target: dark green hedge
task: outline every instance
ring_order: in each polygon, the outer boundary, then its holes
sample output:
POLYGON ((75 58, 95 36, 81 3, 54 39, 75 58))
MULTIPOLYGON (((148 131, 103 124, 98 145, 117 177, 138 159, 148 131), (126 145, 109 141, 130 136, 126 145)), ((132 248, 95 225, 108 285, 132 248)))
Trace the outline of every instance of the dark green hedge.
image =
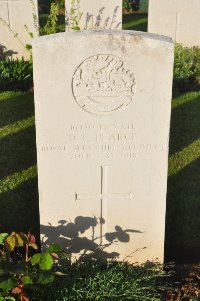
POLYGON ((175 47, 175 51, 174 72, 174 77, 173 84, 174 90, 177 89, 180 91, 199 90, 200 90, 200 48, 198 47, 194 47, 192 48, 184 47, 178 43, 175 47))

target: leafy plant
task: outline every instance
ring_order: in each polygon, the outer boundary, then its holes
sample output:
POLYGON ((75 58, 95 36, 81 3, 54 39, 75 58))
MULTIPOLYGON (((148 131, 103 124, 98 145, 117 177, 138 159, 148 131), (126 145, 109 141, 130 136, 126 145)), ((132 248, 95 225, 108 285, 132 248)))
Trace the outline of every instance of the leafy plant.
POLYGON ((0 62, 0 91, 13 90, 18 91, 22 91, 27 90, 33 86, 32 64, 32 60, 26 61, 23 59, 18 59, 14 60, 9 58, 7 58, 1 61, 0 62))
POLYGON ((40 29, 40 33, 43 35, 53 34, 57 32, 57 26, 59 10, 59 4, 57 3, 51 3, 51 6, 50 13, 47 19, 47 22, 43 29, 40 29))
POLYGON ((80 0, 71 0, 70 12, 68 14, 66 22, 67 24, 68 30, 70 30, 70 29, 75 31, 79 31, 80 29, 80 21, 82 16, 82 12, 80 10, 80 0))
POLYGON ((123 0, 123 9, 125 9, 129 11, 132 9, 130 0, 123 0))
MULTIPOLYGON (((33 24, 35 28, 37 33, 39 34, 39 26, 38 13, 37 15, 35 4, 33 0, 29 0, 30 4, 32 8, 32 14, 33 20, 33 24)), ((32 33, 30 31, 29 33, 31 37, 34 37, 32 33)))
POLYGON ((38 248, 35 242, 35 236, 30 233, 27 234, 12 232, 11 234, 3 233, 0 234, 0 301, 7 300, 13 301, 15 300, 28 301, 29 299, 27 291, 37 285, 45 285, 54 281, 56 273, 51 271, 54 264, 59 258, 58 253, 62 251, 59 245, 52 245, 43 253, 33 253, 38 251, 38 248))
POLYGON ((155 263, 147 263, 143 265, 131 264, 124 262, 111 261, 105 264, 103 264, 93 260, 84 262, 76 261, 69 266, 64 268, 66 274, 65 278, 58 279, 51 285, 46 286, 43 291, 37 292, 33 291, 32 300, 34 301, 38 300, 59 301, 126 301, 130 300, 135 301, 160 301, 160 288, 165 275, 160 264, 155 263))
POLYGON ((189 90, 199 86, 200 76, 200 49, 199 47, 187 48, 189 47, 184 47, 180 44, 177 44, 175 47, 174 73, 174 88, 183 91, 189 90))
POLYGON ((57 2, 59 6, 59 9, 64 9, 65 7, 65 0, 56 0, 56 4, 57 2))

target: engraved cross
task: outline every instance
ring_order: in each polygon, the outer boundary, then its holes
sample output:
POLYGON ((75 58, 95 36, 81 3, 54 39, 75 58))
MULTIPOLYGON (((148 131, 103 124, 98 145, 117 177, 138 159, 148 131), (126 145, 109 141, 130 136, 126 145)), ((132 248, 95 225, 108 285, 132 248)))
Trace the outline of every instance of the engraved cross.
POLYGON ((119 200, 123 201, 126 200, 130 200, 130 202, 133 198, 132 192, 124 193, 109 193, 108 188, 108 166, 101 166, 101 174, 100 193, 98 194, 88 194, 84 193, 84 194, 75 193, 75 201, 93 200, 100 201, 100 243, 102 244, 103 227, 102 223, 103 219, 103 214, 104 206, 106 206, 106 202, 109 200, 119 200))
POLYGON ((180 22, 180 14, 178 11, 176 14, 176 19, 175 23, 171 24, 167 24, 166 27, 173 26, 175 26, 175 34, 174 32, 175 36, 175 42, 177 42, 179 38, 179 32, 180 26, 187 26, 187 24, 183 23, 182 25, 180 22))

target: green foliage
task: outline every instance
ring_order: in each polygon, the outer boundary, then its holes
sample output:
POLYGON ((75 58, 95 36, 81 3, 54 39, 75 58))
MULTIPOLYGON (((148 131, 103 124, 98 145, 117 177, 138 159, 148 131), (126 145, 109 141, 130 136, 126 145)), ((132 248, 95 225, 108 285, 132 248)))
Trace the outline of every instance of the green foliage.
POLYGON ((55 278, 55 273, 51 271, 56 259, 57 262, 60 256, 56 253, 50 253, 51 250, 55 250, 55 246, 50 246, 48 250, 44 253, 37 253, 33 255, 33 250, 38 251, 38 247, 35 243, 35 237, 30 233, 27 234, 21 233, 12 232, 10 235, 6 233, 1 233, 0 236, 0 300, 15 300, 28 301, 30 297, 27 297, 27 290, 38 285, 45 285, 53 282, 55 278))
POLYGON ((194 47, 192 48, 184 47, 178 43, 175 47, 174 73, 174 89, 177 89, 183 91, 191 90, 197 87, 198 87, 200 80, 200 48, 198 47, 194 47))
POLYGON ((65 0, 56 0, 56 3, 59 5, 59 9, 64 9, 65 7, 65 0))
POLYGON ((31 261, 32 265, 34 265, 38 264, 42 270, 47 270, 51 269, 53 264, 53 260, 52 256, 48 253, 42 253, 44 254, 37 253, 39 254, 36 254, 32 257, 31 261))
POLYGON ((129 11, 132 9, 130 0, 123 0, 123 9, 125 9, 129 11))
POLYGON ((33 86, 32 64, 32 61, 26 61, 23 59, 18 59, 14 60, 14 59, 7 58, 4 60, 0 61, 0 91, 8 91, 12 90, 17 91, 23 91, 27 90, 33 86))
POLYGON ((71 6, 69 14, 67 15, 66 22, 69 31, 69 29, 76 31, 79 31, 80 29, 80 22, 82 15, 81 11, 80 10, 80 0, 71 0, 71 6))
POLYGON ((126 262, 118 262, 112 261, 105 264, 101 264, 96 261, 83 262, 77 261, 64 268, 66 276, 55 280, 55 282, 51 285, 46 286, 43 291, 37 292, 33 292, 32 299, 34 301, 38 300, 59 301, 110 301, 126 301, 130 300, 135 301, 159 301, 160 299, 159 289, 163 279, 164 273, 162 270, 162 266, 156 263, 147 263, 143 265, 130 264, 126 262))
POLYGON ((40 33, 43 35, 53 34, 57 32, 57 26, 59 10, 59 4, 57 3, 51 3, 51 6, 50 13, 47 19, 46 25, 42 28, 40 29, 40 33))

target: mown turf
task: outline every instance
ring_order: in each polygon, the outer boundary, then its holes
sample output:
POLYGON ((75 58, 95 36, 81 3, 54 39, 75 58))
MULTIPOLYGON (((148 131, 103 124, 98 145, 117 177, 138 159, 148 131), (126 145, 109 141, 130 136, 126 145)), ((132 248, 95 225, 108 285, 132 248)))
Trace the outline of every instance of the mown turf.
MULTIPOLYGON (((200 92, 189 92, 172 100, 172 113, 170 143, 169 172, 167 204, 166 235, 166 259, 180 261, 190 261, 194 259, 200 259, 200 219, 199 215, 200 209, 200 126, 199 118, 200 114, 200 92)), ((2 226, 0 231, 26 231, 31 227, 34 232, 38 233, 38 200, 36 158, 33 93, 18 93, 10 92, 0 94, 0 210, 0 223, 2 226)))
POLYGON ((65 276, 61 276, 52 284, 45 286, 42 290, 33 292, 31 299, 33 301, 95 301, 144 301, 159 301, 160 292, 158 288, 163 279, 163 273, 160 266, 145 265, 140 267, 128 264, 124 262, 119 263, 111 262, 106 265, 100 265, 95 262, 89 262, 81 263, 77 262, 67 267, 66 263, 64 269, 65 276))
POLYGON ((127 15, 123 16, 123 29, 128 30, 144 31, 145 33, 147 30, 148 18, 147 14, 134 14, 130 15, 127 15))
POLYGON ((36 154, 35 133, 34 116, 33 93, 22 93, 6 92, 0 94, 0 231, 10 231, 14 230, 19 231, 28 231, 31 227, 34 232, 38 233, 39 218, 38 211, 37 169, 36 166, 36 154))
POLYGON ((200 124, 199 120, 200 116, 200 92, 190 92, 174 99, 172 103, 172 116, 171 123, 170 146, 169 169, 167 204, 166 235, 166 259, 171 260, 175 260, 178 262, 197 261, 200 257, 200 216, 199 218, 200 207, 200 124))

